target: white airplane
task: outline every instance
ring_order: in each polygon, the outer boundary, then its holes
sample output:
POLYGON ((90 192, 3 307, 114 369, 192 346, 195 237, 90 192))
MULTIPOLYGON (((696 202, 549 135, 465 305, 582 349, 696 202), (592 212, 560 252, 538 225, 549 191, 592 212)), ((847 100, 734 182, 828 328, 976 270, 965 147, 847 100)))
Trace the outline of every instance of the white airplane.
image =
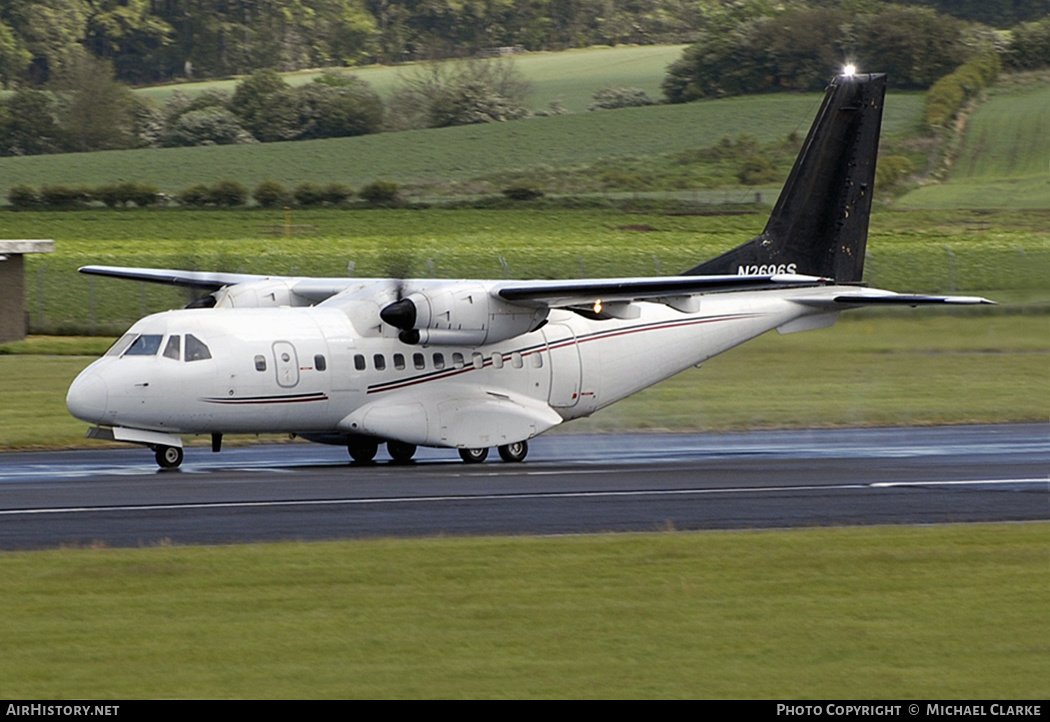
POLYGON ((678 276, 551 281, 304 278, 98 266, 80 268, 82 273, 175 284, 211 292, 191 307, 141 318, 105 355, 85 369, 68 389, 67 406, 74 416, 95 425, 87 436, 147 445, 162 468, 178 467, 184 458, 180 434, 211 434, 214 452, 228 433, 292 433, 312 441, 345 445, 356 462, 372 461, 383 442, 394 462, 407 462, 419 446, 456 448, 465 462, 482 462, 494 446, 505 461, 523 461, 531 438, 565 422, 588 415, 772 329, 788 333, 830 326, 842 310, 868 305, 974 304, 991 302, 975 297, 905 295, 866 287, 861 283, 886 77, 849 73, 835 77, 764 231, 757 237, 678 276))

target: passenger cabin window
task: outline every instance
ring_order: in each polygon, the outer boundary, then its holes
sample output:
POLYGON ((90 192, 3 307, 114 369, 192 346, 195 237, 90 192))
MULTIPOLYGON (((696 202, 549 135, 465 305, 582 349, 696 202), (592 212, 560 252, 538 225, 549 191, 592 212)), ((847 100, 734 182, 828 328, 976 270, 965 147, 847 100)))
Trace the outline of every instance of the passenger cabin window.
POLYGON ((542 354, 540 352, 536 352, 531 355, 532 366, 536 368, 542 368, 543 364, 542 354))
POLYGON ((478 352, 472 353, 472 361, 474 368, 478 370, 482 370, 484 366, 484 355, 478 352))
POLYGON ((322 372, 326 370, 327 366, 325 357, 320 354, 314 355, 314 366, 316 370, 322 372))
POLYGON ((124 355, 129 356, 152 356, 158 353, 163 336, 160 334, 142 334, 137 337, 128 348, 124 355))
POLYGON ((209 359, 212 358, 209 347, 192 334, 187 334, 185 348, 185 361, 190 362, 209 359))
POLYGON ((502 369, 504 365, 504 361, 503 357, 501 353, 497 353, 492 356, 493 367, 497 369, 502 369))
POLYGON ((463 354, 455 351, 452 355, 452 362, 453 366, 457 369, 463 368, 465 364, 463 354))
POLYGON ((125 334, 115 342, 105 354, 107 356, 120 356, 128 347, 136 337, 136 334, 125 334))
POLYGON ((523 367, 523 362, 521 354, 518 352, 512 352, 511 357, 511 361, 513 368, 519 369, 523 367))
POLYGON ((264 355, 256 355, 254 358, 254 363, 256 371, 262 372, 266 371, 267 366, 266 359, 264 355))
POLYGON ((393 365, 396 370, 405 370, 405 359, 402 353, 395 353, 393 356, 393 365))
POLYGON ((163 356, 178 361, 181 357, 181 336, 177 335, 172 335, 169 339, 164 349, 163 356))
POLYGON ((445 361, 444 357, 442 353, 433 353, 433 360, 435 369, 441 370, 445 368, 445 361))
POLYGON ((354 357, 354 366, 356 370, 360 371, 364 371, 366 368, 366 360, 364 355, 360 354, 356 354, 354 357))
POLYGON ((420 370, 425 368, 425 358, 424 354, 420 353, 414 353, 413 356, 413 361, 415 369, 420 370))
POLYGON ((381 354, 374 354, 374 367, 377 371, 381 371, 385 370, 386 366, 385 357, 381 354))

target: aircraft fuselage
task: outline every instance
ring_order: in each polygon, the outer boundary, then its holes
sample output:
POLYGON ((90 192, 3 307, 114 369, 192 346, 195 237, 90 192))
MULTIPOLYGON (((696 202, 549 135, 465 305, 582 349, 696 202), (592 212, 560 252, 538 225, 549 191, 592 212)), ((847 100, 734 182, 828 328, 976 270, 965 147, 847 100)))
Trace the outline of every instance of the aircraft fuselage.
POLYGON ((252 433, 346 434, 399 438, 430 446, 482 447, 528 438, 566 420, 583 417, 774 328, 813 313, 813 308, 791 301, 792 291, 705 296, 698 311, 688 314, 658 303, 632 303, 636 318, 591 320, 569 311, 553 310, 541 329, 486 346, 408 345, 389 335, 362 335, 342 309, 325 307, 195 309, 171 311, 142 318, 124 336, 127 340, 87 368, 69 389, 68 406, 76 417, 94 424, 178 434, 252 433), (504 411, 513 407, 521 411, 503 422, 504 411), (466 423, 473 414, 482 422, 466 423))

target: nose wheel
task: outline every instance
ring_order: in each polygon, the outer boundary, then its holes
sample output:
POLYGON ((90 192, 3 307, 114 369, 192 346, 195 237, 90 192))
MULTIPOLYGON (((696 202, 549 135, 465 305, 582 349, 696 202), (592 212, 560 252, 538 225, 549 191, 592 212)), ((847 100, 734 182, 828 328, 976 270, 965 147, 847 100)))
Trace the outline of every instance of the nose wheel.
POLYGON ((181 465, 184 457, 183 449, 179 447, 167 446, 159 446, 155 448, 155 458, 158 465, 163 469, 171 469, 176 468, 181 465))

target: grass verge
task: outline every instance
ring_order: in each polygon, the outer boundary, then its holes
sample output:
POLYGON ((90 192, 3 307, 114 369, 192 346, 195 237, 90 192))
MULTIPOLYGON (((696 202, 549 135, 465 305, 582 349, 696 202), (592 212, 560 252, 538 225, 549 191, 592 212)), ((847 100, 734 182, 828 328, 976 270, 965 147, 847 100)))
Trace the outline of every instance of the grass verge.
POLYGON ((293 543, 211 548, 86 549, 0 554, 0 603, 6 611, 0 645, 0 689, 7 698, 612 698, 1045 699, 1050 693, 1045 668, 1050 628, 1045 610, 1047 524, 870 528, 558 538, 499 538, 293 543))

